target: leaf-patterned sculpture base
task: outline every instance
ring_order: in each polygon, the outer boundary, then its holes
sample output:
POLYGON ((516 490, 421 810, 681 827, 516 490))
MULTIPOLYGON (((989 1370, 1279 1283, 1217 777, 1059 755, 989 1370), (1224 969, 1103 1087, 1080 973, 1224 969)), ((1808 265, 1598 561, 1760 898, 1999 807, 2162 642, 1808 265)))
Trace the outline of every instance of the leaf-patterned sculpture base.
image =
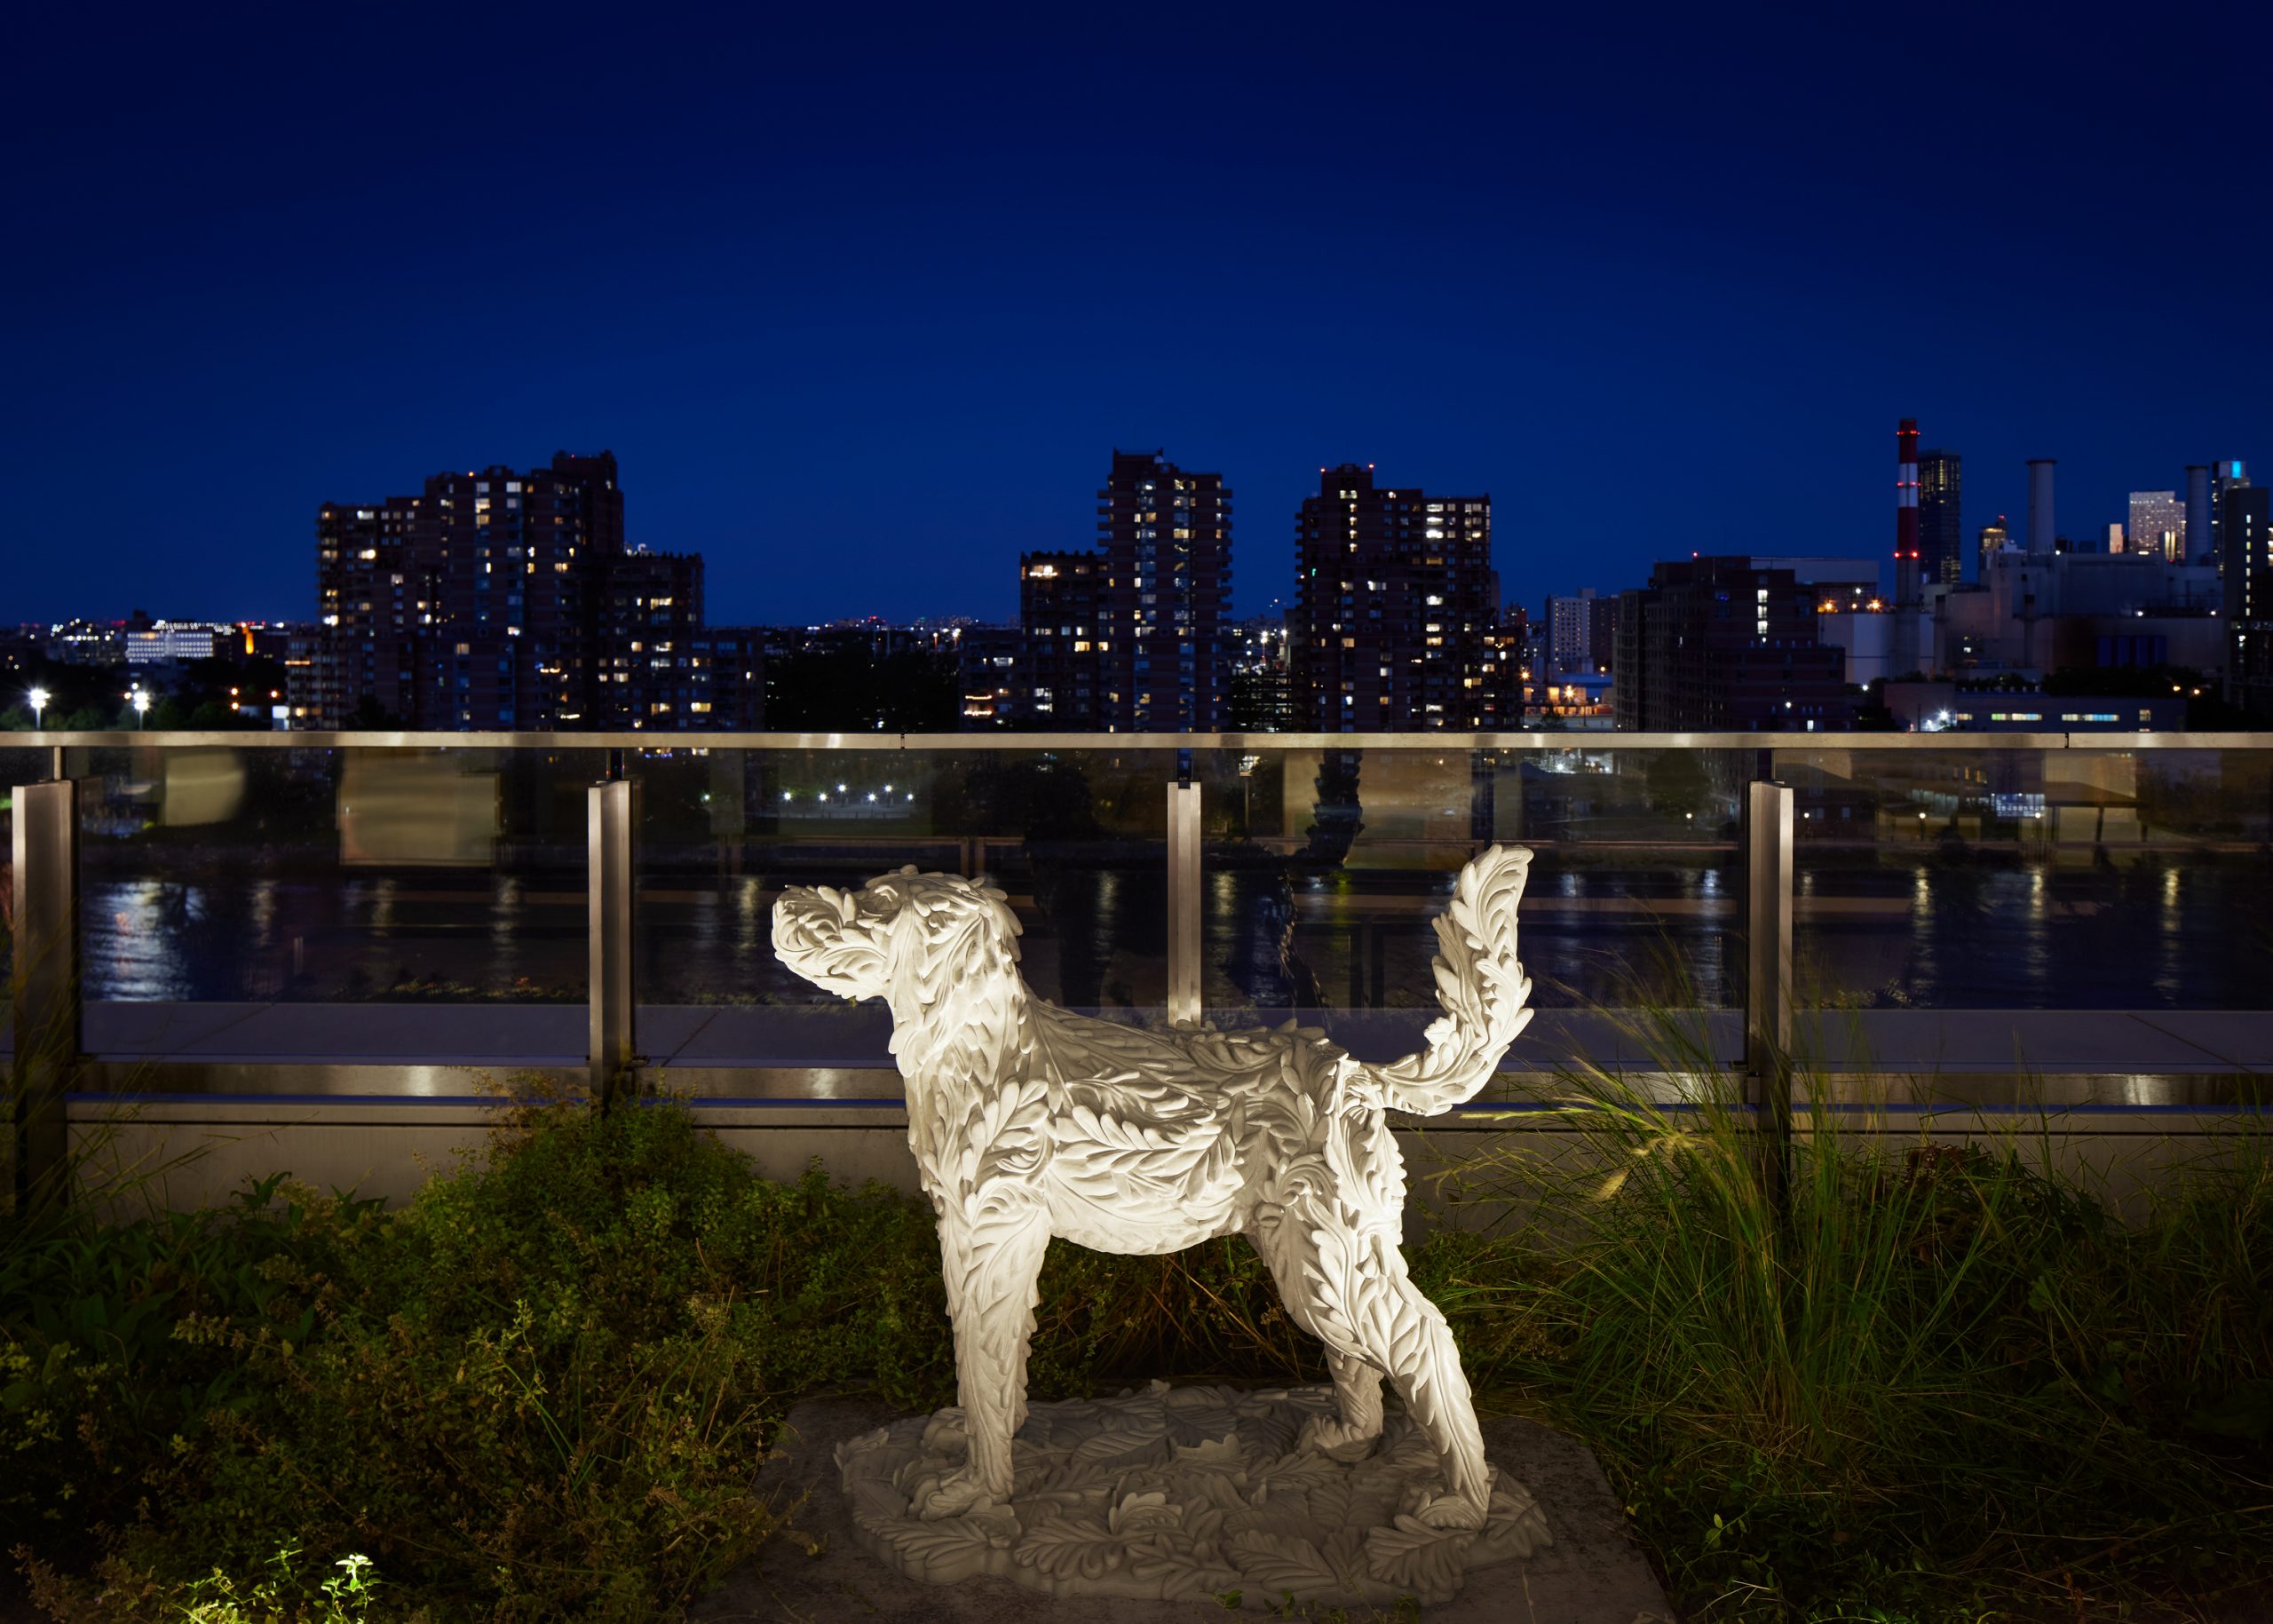
POLYGON ((1172 1600, 1224 1598, 1235 1590, 1248 1607, 1297 1602, 1388 1605, 1407 1595, 1427 1604, 1451 1599, 1470 1570, 1532 1553, 1551 1542, 1543 1517, 1524 1486, 1494 1471, 1485 1526, 1479 1531, 1433 1527, 1411 1513, 1444 1485, 1440 1462, 1426 1434, 1401 1413, 1388 1415, 1378 1441, 1328 1453, 1303 1442, 1306 1426, 1337 1415, 1332 1387, 1248 1391, 1223 1387, 1170 1388, 1157 1382, 1144 1394, 1033 1405, 1012 1445, 1015 1486, 1010 1502, 948 1517, 920 1518, 911 1502, 965 1462, 967 1446, 960 1407, 907 1419, 838 1446, 836 1460, 858 1539, 870 1553, 913 1579, 948 1584, 988 1573, 1048 1594, 1172 1600))

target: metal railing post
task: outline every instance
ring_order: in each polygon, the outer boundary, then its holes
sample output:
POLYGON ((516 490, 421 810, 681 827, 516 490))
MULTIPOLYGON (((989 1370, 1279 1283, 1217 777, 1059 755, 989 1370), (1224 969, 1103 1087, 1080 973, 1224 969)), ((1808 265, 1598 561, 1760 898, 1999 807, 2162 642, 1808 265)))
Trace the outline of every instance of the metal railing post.
POLYGON ((589 791, 588 833, 589 1050, 590 1090, 603 1106, 614 1105, 630 1080, 635 1050, 632 957, 633 867, 632 863, 633 785, 617 780, 591 786, 589 791))
POLYGON ((1168 786, 1168 1015, 1172 1025, 1196 1024, 1201 1019, 1202 1000, 1200 786, 1182 782, 1168 786))
POLYGON ((68 1137, 65 1099, 77 1066, 81 1041, 81 987, 78 945, 77 785, 66 780, 14 788, 12 831, 14 953, 10 990, 14 1051, 12 1094, 16 1209, 20 1213, 68 1197, 68 1137))
POLYGON ((1787 1194, 1792 1115, 1791 1076, 1794 890, 1794 793, 1787 785, 1755 781, 1748 786, 1746 851, 1746 947, 1745 1063, 1747 1093, 1760 1133, 1763 1176, 1779 1208, 1787 1194))

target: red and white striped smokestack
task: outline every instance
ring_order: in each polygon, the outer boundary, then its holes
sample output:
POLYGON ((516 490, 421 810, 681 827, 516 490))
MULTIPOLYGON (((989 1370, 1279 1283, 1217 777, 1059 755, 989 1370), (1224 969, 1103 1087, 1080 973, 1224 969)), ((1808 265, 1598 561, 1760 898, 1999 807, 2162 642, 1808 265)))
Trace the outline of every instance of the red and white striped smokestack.
POLYGON ((1919 432, 1914 419, 1904 418, 1899 421, 1897 432, 1897 523, 1895 551, 1896 569, 1896 606, 1907 606, 1920 600, 1921 585, 1918 454, 1919 432))
POLYGON ((1897 528, 1895 557, 1898 559, 1919 558, 1921 550, 1920 536, 1918 450, 1919 432, 1914 419, 1901 419, 1897 432, 1897 528))

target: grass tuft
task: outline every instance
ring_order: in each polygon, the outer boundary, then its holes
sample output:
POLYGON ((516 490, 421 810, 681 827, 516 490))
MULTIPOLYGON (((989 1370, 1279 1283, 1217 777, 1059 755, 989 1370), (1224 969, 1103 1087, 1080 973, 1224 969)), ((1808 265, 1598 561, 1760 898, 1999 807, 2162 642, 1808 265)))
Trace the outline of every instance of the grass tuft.
MULTIPOLYGON (((1673 1018, 1645 1016, 1637 1037, 1663 1070, 1651 1088, 1591 1066, 1565 1073, 1559 1113, 1574 1135, 1557 1157, 1508 1153, 1462 1170, 1455 1193, 1518 1215, 1493 1229, 1438 1232, 1422 1248, 1418 1272, 1456 1323, 1474 1379, 1590 1440, 1693 1617, 1966 1619, 1992 1615, 2094 1617, 2197 1604, 2264 1583, 2273 1549, 2273 1154, 2252 1121, 2150 1194, 2139 1222, 2126 1223, 2024 1138, 1944 1144, 1856 1130, 1871 1120, 1802 1103, 1791 1150, 1788 1208, 1770 1201, 1738 1079, 1673 1018)), ((1830 1081, 1800 1068, 1799 1094, 1828 1099, 1830 1081)))

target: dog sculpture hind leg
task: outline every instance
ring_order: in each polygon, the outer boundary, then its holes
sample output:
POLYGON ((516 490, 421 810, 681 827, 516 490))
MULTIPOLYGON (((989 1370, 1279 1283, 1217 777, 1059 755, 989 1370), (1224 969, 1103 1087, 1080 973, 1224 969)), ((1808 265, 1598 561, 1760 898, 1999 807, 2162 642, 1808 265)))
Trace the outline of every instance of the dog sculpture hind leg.
POLYGON ((1444 1013, 1429 1029, 1424 1051, 1388 1066, 1366 1066, 1340 1056, 1323 1089, 1326 1105, 1305 1144, 1278 1146, 1249 1232, 1295 1319, 1327 1344, 1339 1420, 1312 1424, 1306 1440, 1333 1454, 1363 1448, 1381 1430, 1380 1375, 1385 1374, 1440 1456, 1447 1488, 1413 1510, 1435 1526, 1481 1527, 1492 1485, 1469 1388, 1445 1317, 1412 1281, 1399 1248, 1406 1194, 1402 1160, 1385 1120, 1388 1108, 1435 1115, 1474 1097, 1529 1020, 1528 986, 1517 956, 1517 914, 1531 858, 1527 850, 1493 847, 1462 869, 1451 907, 1435 923, 1441 947, 1433 968, 1444 1013))

